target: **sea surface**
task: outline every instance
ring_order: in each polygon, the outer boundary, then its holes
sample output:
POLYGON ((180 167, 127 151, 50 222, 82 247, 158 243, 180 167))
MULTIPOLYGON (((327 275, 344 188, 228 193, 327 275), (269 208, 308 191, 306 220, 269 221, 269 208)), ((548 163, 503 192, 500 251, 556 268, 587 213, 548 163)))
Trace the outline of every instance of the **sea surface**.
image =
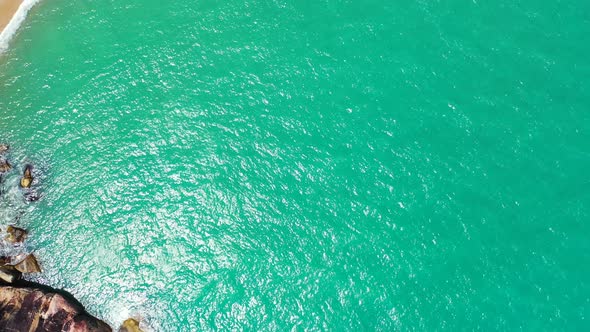
POLYGON ((151 331, 204 331, 227 330, 266 331, 589 331, 590 327, 590 1, 510 0, 487 1, 329 0, 316 1, 42 0, 33 9, 0 58, 0 142, 12 145, 8 158, 15 168, 1 179, 0 226, 16 223, 32 232, 22 250, 35 252, 45 272, 28 278, 70 291, 92 313, 115 327, 132 315, 151 331), (34 165, 36 202, 26 203, 17 183, 25 163, 34 165))

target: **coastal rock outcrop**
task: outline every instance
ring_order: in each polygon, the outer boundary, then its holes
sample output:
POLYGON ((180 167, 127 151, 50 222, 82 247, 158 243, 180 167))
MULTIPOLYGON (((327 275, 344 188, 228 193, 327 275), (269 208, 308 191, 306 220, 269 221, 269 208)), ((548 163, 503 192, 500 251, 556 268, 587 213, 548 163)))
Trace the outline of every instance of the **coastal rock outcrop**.
MULTIPOLYGON (((88 314, 80 303, 72 297, 69 293, 23 279, 23 275, 43 272, 36 258, 32 253, 21 253, 10 257, 0 256, 0 331, 21 332, 52 332, 56 331, 69 332, 112 332, 111 327, 104 322, 88 314)), ((6 229, 5 242, 0 244, 4 248, 7 244, 11 249, 20 251, 26 247, 22 244, 28 236, 28 230, 14 226, 25 211, 21 211, 6 229)), ((26 202, 36 201, 41 197, 34 188, 30 189, 33 183, 33 167, 28 164, 24 168, 20 184, 24 198, 26 202)), ((7 161, 3 154, 9 149, 8 145, 0 144, 0 181, 2 174, 12 169, 12 165, 7 161)), ((127 319, 121 327, 121 331, 130 332, 142 332, 137 321, 132 319, 127 319)))
POLYGON ((23 177, 21 179, 20 183, 21 187, 26 188, 30 188, 31 185, 33 180, 32 173, 32 166, 30 165, 26 165, 23 173, 23 177))
POLYGON ((0 330, 16 332, 37 331, 95 332, 112 332, 111 328, 104 322, 86 313, 83 307, 74 300, 50 290, 31 287, 0 286, 0 330))
POLYGON ((15 282, 21 278, 22 274, 11 266, 0 266, 0 280, 4 281, 5 283, 9 283, 11 284, 15 282))
POLYGON ((22 273, 37 273, 42 272, 42 271, 34 255, 33 254, 29 254, 21 261, 13 267, 18 271, 22 273))
POLYGON ((12 167, 8 161, 2 158, 0 158, 0 173, 4 173, 7 172, 12 169, 12 167))
POLYGON ((14 265, 9 264, 13 259, 6 257, 0 257, 0 280, 5 282, 11 284, 22 278, 22 274, 37 273, 43 272, 34 255, 29 253, 25 258, 20 260, 20 262, 14 265))
POLYGON ((8 235, 5 237, 6 241, 10 242, 11 243, 19 243, 23 242, 26 238, 28 234, 28 232, 24 229, 17 227, 9 225, 6 231, 8 235))

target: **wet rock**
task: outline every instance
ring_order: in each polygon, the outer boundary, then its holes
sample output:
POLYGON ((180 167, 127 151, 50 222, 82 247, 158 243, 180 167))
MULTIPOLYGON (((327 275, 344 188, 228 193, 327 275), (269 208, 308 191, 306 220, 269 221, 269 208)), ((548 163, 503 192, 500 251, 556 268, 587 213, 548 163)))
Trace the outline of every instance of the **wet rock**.
POLYGON ((26 287, 0 286, 0 331, 11 331, 15 332, 36 331, 100 332, 112 332, 111 328, 104 322, 87 314, 82 306, 76 301, 65 296, 48 290, 26 287))
POLYGON ((132 318, 128 318, 130 319, 125 320, 121 326, 119 330, 119 332, 143 332, 139 327, 139 322, 132 318))
POLYGON ((21 278, 22 274, 22 273, 18 271, 11 266, 0 266, 0 279, 5 282, 8 283, 12 283, 21 278))
POLYGON ((14 243, 18 243, 23 242, 26 238, 28 234, 28 232, 24 229, 8 225, 10 226, 7 227, 7 231, 8 235, 4 238, 9 242, 14 243))
POLYGON ((26 165, 23 173, 23 177, 21 179, 20 183, 21 187, 26 188, 30 188, 31 184, 33 180, 32 173, 32 166, 30 165, 26 165))
POLYGON ((18 271, 22 273, 37 273, 42 272, 42 271, 34 255, 33 254, 29 254, 29 255, 25 257, 26 258, 17 264, 13 266, 18 271))
POLYGON ((8 161, 2 158, 0 158, 0 173, 4 173, 7 172, 12 169, 12 167, 8 161))
POLYGON ((9 150, 9 145, 4 144, 0 144, 0 154, 1 154, 9 150))

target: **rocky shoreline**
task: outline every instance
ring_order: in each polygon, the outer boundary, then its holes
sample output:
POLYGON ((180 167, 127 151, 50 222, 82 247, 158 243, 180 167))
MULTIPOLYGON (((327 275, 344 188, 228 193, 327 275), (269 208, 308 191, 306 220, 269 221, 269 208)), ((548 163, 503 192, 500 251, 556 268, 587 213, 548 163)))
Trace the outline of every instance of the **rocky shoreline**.
POLYGON ((73 297, 66 295, 63 291, 53 290, 44 285, 28 283, 19 283, 12 285, 0 285, 0 330, 5 331, 59 331, 80 332, 84 331, 103 332, 109 332, 113 330, 104 322, 88 314, 81 305, 73 297))
MULTIPOLYGON (((112 331, 111 327, 103 321, 87 313, 83 306, 70 294, 62 290, 55 289, 48 286, 23 280, 21 276, 32 273, 41 273, 42 269, 33 253, 25 253, 12 257, 0 256, 0 331, 10 331, 17 332, 33 331, 104 332, 112 331)), ((34 187, 36 184, 32 165, 26 164, 24 168, 20 182, 20 187, 23 192, 23 199, 28 202, 34 202, 40 197, 34 187)), ((13 246, 19 246, 27 239, 28 231, 15 225, 7 225, 3 241, 13 246)), ((10 146, 0 143, 0 184, 4 174, 13 169, 6 156, 10 146)), ((121 332, 141 332, 138 321, 130 318, 123 323, 119 330, 121 332)))

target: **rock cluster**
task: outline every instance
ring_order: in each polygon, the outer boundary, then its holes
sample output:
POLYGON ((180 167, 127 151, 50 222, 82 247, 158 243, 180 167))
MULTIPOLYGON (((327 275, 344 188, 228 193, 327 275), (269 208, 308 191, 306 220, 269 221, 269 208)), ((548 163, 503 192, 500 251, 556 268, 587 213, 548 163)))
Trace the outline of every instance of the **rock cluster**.
MULTIPOLYGON (((20 279, 23 273, 37 273, 42 271, 34 255, 29 253, 28 255, 14 258, 4 257, 0 257, 0 280, 10 284, 20 279), (14 262, 16 264, 10 264, 14 262)), ((10 225, 5 229, 7 234, 4 239, 10 244, 17 245, 21 243, 26 239, 28 232, 24 229, 11 225, 10 225)), ((12 167, 5 157, 4 154, 9 150, 9 146, 4 144, 0 144, 0 174, 10 171, 12 167)), ((24 188, 30 188, 33 179, 32 174, 32 165, 26 165, 21 182, 21 186, 24 188)), ((27 199, 28 192, 24 192, 25 199, 27 199)))
POLYGON ((105 323, 87 314, 81 305, 57 293, 37 288, 27 287, 0 286, 0 330, 18 332, 23 331, 49 331, 88 332, 110 332, 113 330, 105 323))
MULTIPOLYGON (((70 295, 64 292, 51 289, 46 286, 31 283, 21 280, 23 274, 38 273, 43 272, 34 254, 30 253, 13 257, 0 256, 0 331, 23 332, 27 331, 46 332, 58 331, 71 332, 108 332, 112 330, 106 323, 86 313, 83 307, 70 295)), ((27 164, 24 168, 20 183, 25 201, 31 202, 39 199, 39 195, 32 187, 34 179, 32 165, 27 164)), ((5 241, 14 246, 20 246, 26 239, 29 231, 10 224, 6 229, 5 241)), ((0 144, 0 176, 10 171, 12 166, 5 157, 5 153, 9 150, 9 145, 0 144)), ((119 332, 142 332, 138 321, 130 318, 125 321, 120 328, 119 332)))

